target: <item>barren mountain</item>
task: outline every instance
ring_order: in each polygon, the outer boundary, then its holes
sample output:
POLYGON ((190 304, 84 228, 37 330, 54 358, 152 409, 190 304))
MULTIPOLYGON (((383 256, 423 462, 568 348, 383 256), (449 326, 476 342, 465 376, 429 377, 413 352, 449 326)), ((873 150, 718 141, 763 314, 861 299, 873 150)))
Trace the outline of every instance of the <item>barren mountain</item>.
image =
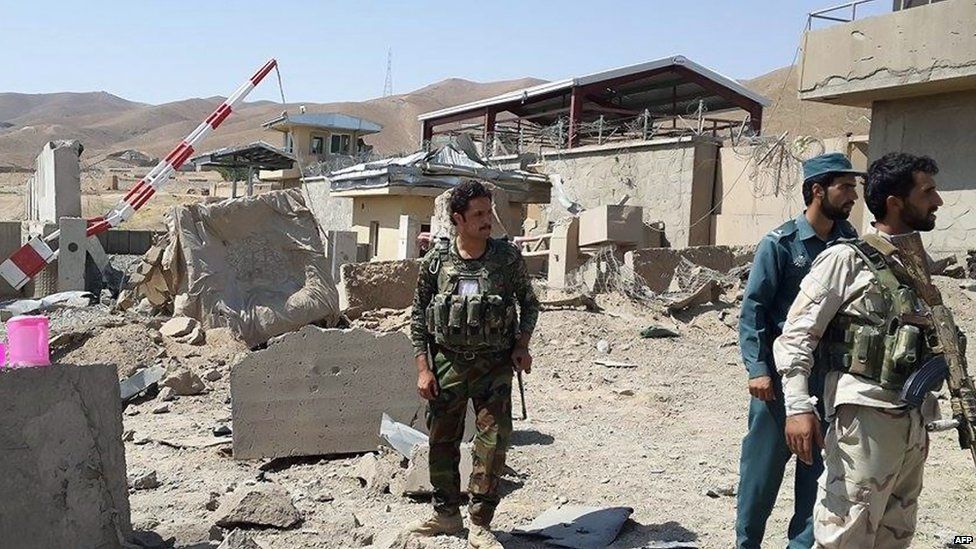
MULTIPOLYGON (((137 149, 162 157, 224 100, 220 97, 190 99, 158 105, 149 105, 131 102, 104 92, 88 93, 26 94, 0 93, 0 165, 30 166, 43 144, 53 139, 80 139, 86 148, 84 159, 89 162, 104 154, 126 149, 137 149)), ((366 139, 381 153, 412 151, 419 142, 419 125, 415 117, 422 113, 491 96, 539 83, 538 79, 524 78, 517 80, 481 83, 458 79, 448 79, 408 93, 364 101, 319 104, 302 102, 308 112, 340 112, 377 122, 384 127, 382 133, 366 139)), ((280 134, 266 130, 260 125, 285 109, 297 113, 299 102, 285 106, 269 101, 242 104, 227 121, 203 145, 206 150, 260 140, 279 144, 280 134)))
POLYGON ((770 99, 774 103, 763 111, 763 133, 777 136, 784 131, 789 131, 791 135, 810 135, 822 138, 842 136, 849 132, 855 135, 864 135, 868 133, 870 122, 870 109, 839 106, 807 101, 800 101, 798 95, 798 67, 787 66, 750 80, 743 80, 742 84, 770 99))
MULTIPOLYGON (((24 94, 0 93, 0 165, 29 166, 44 143, 54 139, 80 139, 86 148, 84 161, 91 162, 108 153, 133 148, 161 157, 207 116, 224 98, 190 99, 158 105, 148 105, 129 101, 104 92, 86 93, 24 94)), ((419 142, 419 124, 416 117, 422 113, 487 97, 543 82, 532 78, 486 83, 473 82, 456 78, 442 81, 408 93, 364 101, 317 104, 303 103, 308 112, 341 112, 380 123, 384 131, 367 139, 381 154, 413 151, 419 142)), ((799 101, 797 94, 797 70, 785 67, 742 83, 774 101, 764 114, 764 131, 774 135, 788 129, 793 135, 808 134, 823 137, 868 133, 868 110, 799 101)), ((205 150, 262 140, 279 145, 280 135, 261 128, 262 123, 276 116, 285 109, 297 113, 299 103, 284 106, 268 101, 243 104, 203 145, 205 150)))

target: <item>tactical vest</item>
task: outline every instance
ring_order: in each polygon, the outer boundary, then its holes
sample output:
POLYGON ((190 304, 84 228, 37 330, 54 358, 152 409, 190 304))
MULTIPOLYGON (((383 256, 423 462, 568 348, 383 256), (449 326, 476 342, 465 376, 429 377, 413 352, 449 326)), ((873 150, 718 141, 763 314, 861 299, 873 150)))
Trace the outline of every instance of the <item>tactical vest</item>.
POLYGON ((821 358, 830 370, 838 370, 879 382, 884 389, 901 390, 910 375, 930 357, 936 341, 930 318, 922 313, 921 300, 909 283, 903 283, 896 273, 897 267, 893 260, 863 240, 838 242, 850 246, 867 265, 879 284, 884 303, 883 310, 873 312, 877 320, 838 314, 828 326, 820 345, 821 358))
POLYGON ((451 262, 449 269, 443 265, 449 260, 450 241, 442 237, 435 245, 436 254, 429 268, 431 274, 437 277, 437 292, 433 297, 426 312, 427 332, 433 336, 436 344, 456 352, 486 352, 504 350, 510 348, 514 339, 514 328, 516 320, 516 310, 513 296, 492 293, 490 274, 484 266, 477 270, 464 270, 464 262, 451 262))

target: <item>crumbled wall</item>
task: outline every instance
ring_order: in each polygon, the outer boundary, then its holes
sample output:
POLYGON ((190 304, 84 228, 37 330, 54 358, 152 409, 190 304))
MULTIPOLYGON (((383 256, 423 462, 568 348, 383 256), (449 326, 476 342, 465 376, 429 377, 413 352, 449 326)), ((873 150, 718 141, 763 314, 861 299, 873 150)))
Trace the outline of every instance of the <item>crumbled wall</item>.
POLYGON ((384 261, 345 264, 341 267, 340 290, 340 308, 349 318, 356 319, 365 311, 383 308, 404 309, 411 305, 418 279, 420 260, 406 260, 384 261))

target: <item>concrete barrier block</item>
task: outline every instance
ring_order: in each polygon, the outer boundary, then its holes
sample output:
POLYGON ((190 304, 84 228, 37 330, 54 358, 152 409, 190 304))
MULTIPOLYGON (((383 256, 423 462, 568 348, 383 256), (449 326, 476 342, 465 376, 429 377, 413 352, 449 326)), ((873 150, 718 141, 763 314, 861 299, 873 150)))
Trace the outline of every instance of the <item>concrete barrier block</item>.
POLYGON ((0 478, 0 539, 4 548, 68 547, 120 547, 131 531, 125 460, 122 432, 120 389, 116 369, 110 365, 76 366, 54 365, 49 367, 0 369, 0 468, 4 473, 0 478))
POLYGON ((423 405, 416 391, 416 373, 413 361, 413 349, 407 337, 400 332, 383 334, 360 329, 340 330, 306 326, 299 331, 282 337, 266 349, 250 354, 232 368, 231 379, 234 457, 238 459, 311 455, 347 454, 374 450, 383 441, 378 435, 383 412, 397 421, 416 428, 423 418, 423 405))

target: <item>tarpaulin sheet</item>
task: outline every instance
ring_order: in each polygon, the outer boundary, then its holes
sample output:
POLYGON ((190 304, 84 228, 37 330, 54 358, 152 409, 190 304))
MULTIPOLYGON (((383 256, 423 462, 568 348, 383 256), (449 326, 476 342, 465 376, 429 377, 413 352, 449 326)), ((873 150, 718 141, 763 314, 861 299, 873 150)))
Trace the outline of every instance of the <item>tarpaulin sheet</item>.
POLYGON ((312 322, 334 327, 338 319, 338 296, 315 221, 299 188, 263 194, 255 197, 176 207, 169 218, 169 244, 163 256, 164 268, 179 279, 180 294, 174 304, 174 314, 189 316, 200 321, 205 328, 230 326, 251 348, 262 344, 272 337, 295 330, 312 322))

